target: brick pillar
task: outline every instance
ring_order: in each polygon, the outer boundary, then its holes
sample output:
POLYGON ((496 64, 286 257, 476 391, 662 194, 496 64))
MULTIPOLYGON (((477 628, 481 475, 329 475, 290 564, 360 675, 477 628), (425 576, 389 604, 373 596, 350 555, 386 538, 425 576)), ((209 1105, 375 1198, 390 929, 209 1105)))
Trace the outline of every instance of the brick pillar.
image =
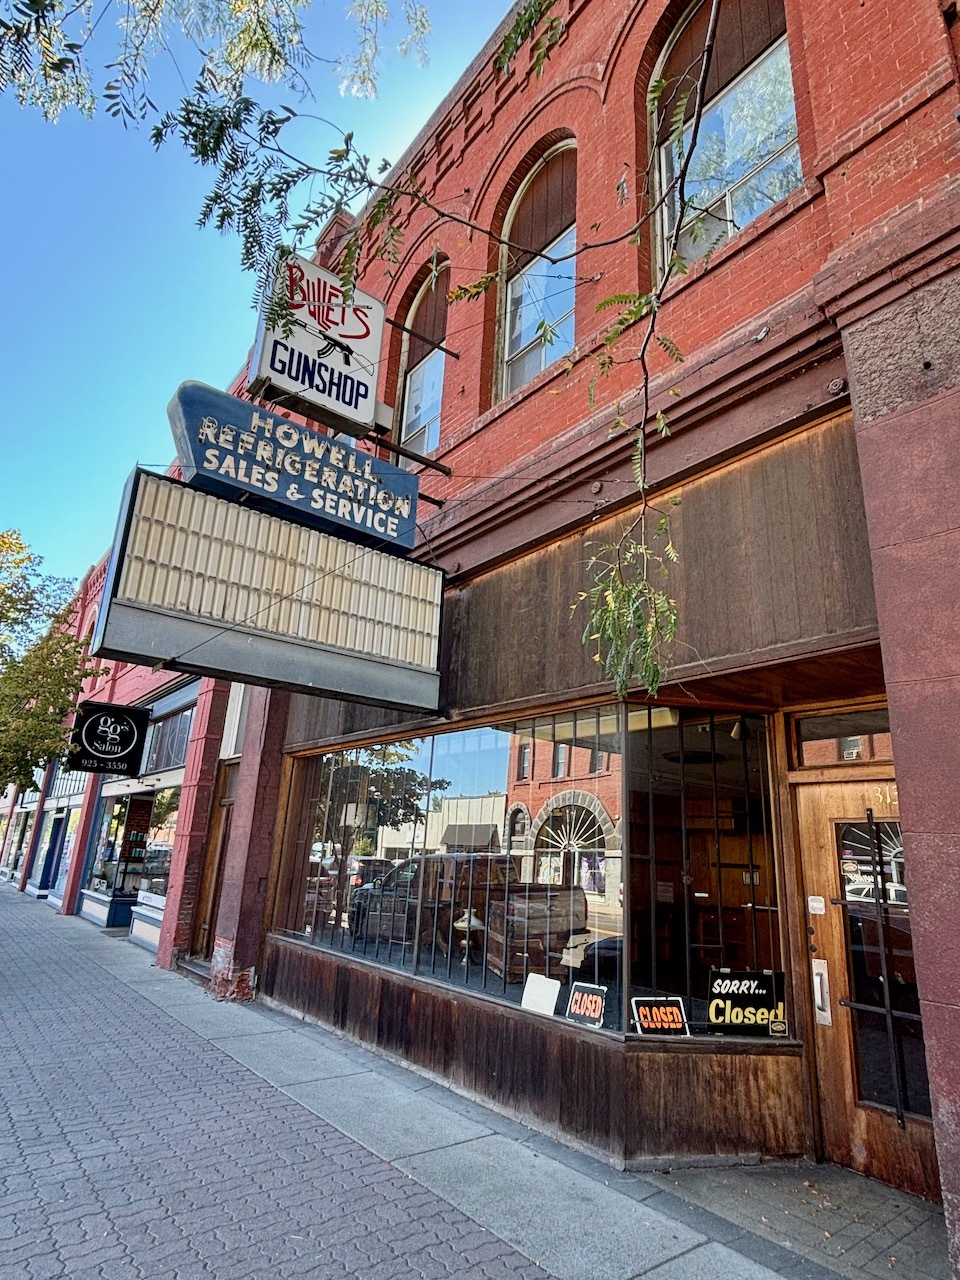
POLYGON ((200 686, 186 762, 172 856, 171 870, 156 961, 159 967, 174 968, 180 956, 190 952, 194 916, 210 822, 211 809, 230 687, 228 683, 204 678, 200 686))
POLYGON ((229 839, 224 856, 224 869, 211 966, 211 991, 218 999, 253 1000, 263 930, 267 880, 279 808, 284 743, 290 695, 280 690, 250 689, 229 839))
POLYGON ((960 1274, 960 935, 956 924, 960 909, 960 347, 960 269, 949 274, 915 277, 911 289, 843 325, 844 345, 850 376, 892 731, 905 851, 905 867, 941 1179, 955 1274, 960 1274))

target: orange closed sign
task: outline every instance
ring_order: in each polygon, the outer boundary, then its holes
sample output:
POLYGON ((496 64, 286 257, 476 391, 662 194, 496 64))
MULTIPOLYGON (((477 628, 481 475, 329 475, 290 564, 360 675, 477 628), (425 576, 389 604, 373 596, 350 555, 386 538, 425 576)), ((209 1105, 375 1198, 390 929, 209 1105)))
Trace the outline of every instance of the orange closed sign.
POLYGON ((571 990, 566 1015, 568 1020, 594 1026, 600 1026, 603 1020, 607 988, 583 983, 574 983, 571 990))

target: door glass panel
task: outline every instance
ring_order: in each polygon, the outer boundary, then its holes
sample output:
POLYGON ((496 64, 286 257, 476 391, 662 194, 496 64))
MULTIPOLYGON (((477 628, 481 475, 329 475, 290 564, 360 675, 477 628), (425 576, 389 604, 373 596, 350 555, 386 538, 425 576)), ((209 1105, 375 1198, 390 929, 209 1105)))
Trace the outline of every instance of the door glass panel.
POLYGON ((859 1099, 863 1101, 925 1116, 931 1115, 913 952, 900 823, 893 821, 866 821, 837 823, 837 845, 845 919, 845 933, 859 1099))

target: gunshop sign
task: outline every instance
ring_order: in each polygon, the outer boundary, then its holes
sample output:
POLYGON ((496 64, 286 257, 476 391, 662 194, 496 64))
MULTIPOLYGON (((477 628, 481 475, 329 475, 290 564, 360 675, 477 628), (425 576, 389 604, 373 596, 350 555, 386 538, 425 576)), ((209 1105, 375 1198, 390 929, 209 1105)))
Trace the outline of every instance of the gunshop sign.
POLYGON ((135 777, 139 776, 146 737, 150 722, 150 713, 148 708, 89 702, 79 704, 72 732, 68 765, 71 770, 135 777))
POLYGON ((293 328, 267 327, 265 312, 261 320, 250 365, 249 390, 339 431, 363 436, 374 422, 377 375, 384 321, 384 305, 373 297, 355 290, 348 299, 337 276, 294 254, 279 262, 274 293, 285 299, 293 318, 293 328))
POLYGON ((412 474, 306 426, 197 382, 185 382, 179 387, 167 409, 184 478, 192 486, 235 501, 241 493, 254 496, 258 507, 328 531, 350 532, 383 547, 413 548, 415 535, 418 480, 412 474))

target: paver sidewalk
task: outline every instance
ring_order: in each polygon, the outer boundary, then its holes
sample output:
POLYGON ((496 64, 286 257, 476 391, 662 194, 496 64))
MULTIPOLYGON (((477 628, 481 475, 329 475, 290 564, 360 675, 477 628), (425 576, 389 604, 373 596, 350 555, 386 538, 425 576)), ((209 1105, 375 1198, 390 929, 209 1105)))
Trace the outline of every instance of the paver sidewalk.
POLYGON ((839 1170, 782 1165, 643 1176, 618 1173, 339 1037, 263 1007, 217 1004, 194 982, 154 968, 151 955, 78 919, 63 918, 4 884, 0 886, 0 1280, 69 1276, 73 1280, 273 1280, 297 1276, 400 1280, 448 1277, 578 1280, 762 1280, 899 1275, 914 1280, 947 1280, 946 1247, 940 1211, 839 1170), (874 1219, 889 1221, 879 1236, 874 1219))

